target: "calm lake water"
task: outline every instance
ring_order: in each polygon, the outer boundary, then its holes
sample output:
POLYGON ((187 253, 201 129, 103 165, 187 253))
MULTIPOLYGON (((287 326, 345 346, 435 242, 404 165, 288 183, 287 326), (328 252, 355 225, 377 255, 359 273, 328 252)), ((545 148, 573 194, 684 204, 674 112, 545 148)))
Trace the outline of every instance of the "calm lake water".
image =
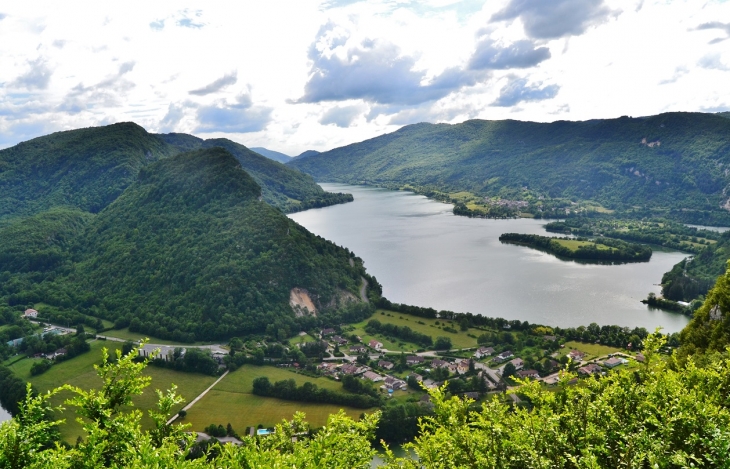
POLYGON ((513 319, 563 327, 575 327, 595 322, 601 325, 642 326, 650 330, 662 325, 665 332, 678 332, 689 321, 685 316, 648 308, 640 302, 649 292, 660 293, 659 283, 663 274, 687 255, 679 252, 654 252, 650 262, 618 265, 599 265, 560 260, 551 255, 525 247, 501 244, 497 238, 504 232, 513 232, 548 235, 543 226, 547 221, 528 219, 504 220, 473 219, 452 215, 452 205, 440 203, 412 193, 340 184, 320 184, 327 191, 353 193, 355 202, 296 213, 289 217, 316 234, 348 248, 364 260, 367 271, 382 283, 384 295, 393 302, 513 319))

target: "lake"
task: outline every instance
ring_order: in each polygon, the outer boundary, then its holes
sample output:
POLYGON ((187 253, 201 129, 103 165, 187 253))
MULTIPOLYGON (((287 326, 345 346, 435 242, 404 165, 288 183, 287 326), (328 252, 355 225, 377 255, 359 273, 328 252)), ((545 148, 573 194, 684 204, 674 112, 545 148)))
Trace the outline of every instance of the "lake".
POLYGON ((688 318, 682 315, 649 308, 640 302, 649 292, 660 293, 659 283, 663 274, 688 255, 680 252, 655 252, 649 262, 617 265, 599 265, 560 260, 551 255, 525 247, 499 243, 498 235, 508 232, 549 235, 542 226, 548 221, 528 219, 490 220, 453 216, 451 206, 409 192, 340 184, 320 184, 327 191, 353 193, 355 202, 290 214, 290 218, 314 233, 349 249, 364 260, 367 271, 382 283, 384 296, 394 302, 476 314, 562 327, 575 327, 595 322, 601 325, 641 326, 651 330, 661 325, 665 332, 677 332, 687 324, 688 318))

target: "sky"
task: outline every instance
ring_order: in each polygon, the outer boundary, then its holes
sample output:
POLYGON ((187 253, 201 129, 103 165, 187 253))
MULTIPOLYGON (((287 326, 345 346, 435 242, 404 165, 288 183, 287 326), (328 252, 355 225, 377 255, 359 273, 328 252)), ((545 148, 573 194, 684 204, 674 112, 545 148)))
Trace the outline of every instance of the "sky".
POLYGON ((0 3, 0 149, 55 131, 133 121, 153 133, 184 132, 204 138, 225 137, 250 147, 264 147, 293 156, 310 149, 322 151, 371 138, 417 122, 459 123, 471 119, 513 119, 545 122, 650 115, 671 111, 711 112, 730 111, 730 1, 572 0, 290 0, 219 2, 163 1, 91 2, 25 1, 8 0, 0 3))

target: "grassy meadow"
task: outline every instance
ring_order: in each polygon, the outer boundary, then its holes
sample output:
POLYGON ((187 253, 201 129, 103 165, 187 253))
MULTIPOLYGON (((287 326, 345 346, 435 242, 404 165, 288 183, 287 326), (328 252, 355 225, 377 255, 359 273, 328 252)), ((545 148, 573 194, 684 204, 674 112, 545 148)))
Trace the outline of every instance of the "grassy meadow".
POLYGON ((413 330, 434 337, 443 336, 451 339, 453 348, 469 348, 478 346, 476 339, 483 331, 472 328, 466 331, 460 331, 458 323, 441 319, 435 319, 423 318, 385 310, 377 310, 375 314, 366 320, 359 323, 354 324, 352 332, 362 338, 364 343, 368 343, 372 338, 382 342, 385 348, 392 351, 414 351, 421 346, 398 339, 392 340, 380 334, 372 335, 365 332, 365 326, 371 319, 376 319, 382 323, 389 323, 398 326, 407 326, 413 330), (458 332, 450 332, 443 330, 443 327, 451 327, 458 332))
MULTIPOLYGON (((89 352, 52 366, 47 372, 37 376, 30 376, 30 368, 36 360, 28 358, 19 361, 9 367, 21 378, 32 383, 35 388, 42 392, 67 384, 79 387, 83 389, 99 388, 102 383, 92 365, 101 363, 101 349, 106 346, 112 354, 117 348, 121 348, 121 344, 109 341, 93 341, 89 352)), ((166 390, 174 383, 179 387, 177 392, 189 402, 215 381, 215 377, 191 373, 184 373, 149 365, 144 372, 153 379, 141 396, 137 396, 134 400, 135 407, 143 411, 144 415, 142 422, 143 428, 151 428, 152 422, 147 415, 147 410, 153 408, 157 402, 155 389, 166 390)), ((77 437, 83 434, 82 426, 76 420, 74 409, 67 405, 67 410, 56 416, 67 420, 60 428, 62 437, 67 442, 74 443, 77 437)), ((69 392, 63 392, 52 399, 53 406, 60 405, 73 394, 69 392)), ((181 409, 186 404, 180 404, 174 411, 181 409)))
POLYGON ((306 419, 314 428, 325 424, 329 415, 337 412, 342 408, 350 417, 357 418, 364 410, 328 404, 302 403, 252 395, 252 384, 254 379, 261 376, 267 376, 271 382, 287 379, 294 379, 298 386, 310 381, 320 387, 338 391, 343 390, 340 383, 327 378, 312 378, 285 369, 268 366, 261 367, 246 365, 229 374, 189 410, 184 422, 192 424, 192 430, 201 431, 211 423, 226 425, 230 423, 237 432, 242 433, 247 426, 255 426, 259 424, 270 426, 278 423, 283 419, 290 419, 296 411, 300 411, 306 413, 306 419))

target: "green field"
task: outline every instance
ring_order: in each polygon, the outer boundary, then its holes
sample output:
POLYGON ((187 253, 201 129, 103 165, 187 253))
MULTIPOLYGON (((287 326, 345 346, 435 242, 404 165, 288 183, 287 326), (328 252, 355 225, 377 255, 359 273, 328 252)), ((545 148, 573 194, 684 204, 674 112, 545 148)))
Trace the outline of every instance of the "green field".
POLYGON ((300 385, 309 381, 320 387, 338 391, 343 390, 339 382, 325 378, 311 378, 285 369, 267 366, 261 367, 246 365, 228 375, 188 411, 185 422, 191 423, 193 430, 201 431, 211 423, 226 425, 229 422, 237 432, 242 433, 246 427, 261 424, 268 426, 278 423, 283 419, 290 419, 297 410, 307 414, 307 421, 314 427, 325 425, 328 415, 338 412, 342 407, 350 417, 357 418, 364 410, 327 404, 317 404, 288 401, 252 395, 252 384, 254 379, 260 376, 267 376, 271 382, 287 379, 293 379, 300 385))
POLYGON ((563 239, 556 239, 555 241, 559 244, 573 251, 577 251, 581 247, 595 246, 599 250, 607 250, 609 249, 614 250, 616 249, 601 244, 588 241, 569 240, 563 239))
POLYGON ((441 319, 435 319, 423 318, 390 311, 378 310, 370 319, 355 324, 353 333, 361 337, 365 343, 372 339, 376 339, 383 343, 385 349, 397 351, 415 351, 419 346, 401 340, 392 341, 379 334, 373 336, 365 332, 365 326, 369 320, 376 319, 382 323, 388 323, 400 326, 407 326, 413 330, 434 337, 443 336, 451 339, 453 348, 469 348, 477 346, 476 339, 467 335, 479 336, 483 331, 471 328, 466 331, 460 331, 458 323, 441 319), (448 326, 458 331, 456 333, 448 332, 439 327, 448 326), (400 346, 403 341, 406 346, 400 346), (439 321, 439 325, 434 324, 439 321))
MULTIPOLYGON (((69 360, 59 363, 43 374, 36 376, 30 376, 30 368, 35 360, 30 358, 19 361, 10 367, 19 376, 25 380, 31 382, 39 391, 43 392, 60 386, 64 384, 70 384, 84 389, 97 388, 101 386, 101 382, 92 366, 101 362, 101 347, 118 349, 122 344, 108 341, 93 341, 91 345, 91 351, 69 360)), ((216 378, 199 374, 177 372, 172 370, 150 366, 144 372, 153 378, 150 386, 146 388, 144 394, 135 398, 134 403, 136 407, 142 410, 145 415, 142 420, 143 428, 151 428, 152 421, 147 416, 147 410, 153 408, 158 400, 154 389, 167 390, 174 382, 178 387, 178 392, 188 403, 214 382, 216 378)), ((67 410, 57 417, 66 419, 66 423, 61 428, 62 439, 73 444, 78 436, 84 434, 81 425, 75 421, 74 409, 67 406, 67 410)), ((52 401, 54 405, 62 404, 65 399, 71 397, 71 393, 65 392, 56 396, 52 401)), ((182 404, 175 408, 175 413, 186 404, 182 404)))
POLYGON ((575 341, 569 341, 564 344, 565 348, 561 351, 561 355, 565 355, 574 349, 581 351, 589 355, 589 358, 593 358, 619 352, 626 352, 621 349, 604 345, 584 343, 575 341))

